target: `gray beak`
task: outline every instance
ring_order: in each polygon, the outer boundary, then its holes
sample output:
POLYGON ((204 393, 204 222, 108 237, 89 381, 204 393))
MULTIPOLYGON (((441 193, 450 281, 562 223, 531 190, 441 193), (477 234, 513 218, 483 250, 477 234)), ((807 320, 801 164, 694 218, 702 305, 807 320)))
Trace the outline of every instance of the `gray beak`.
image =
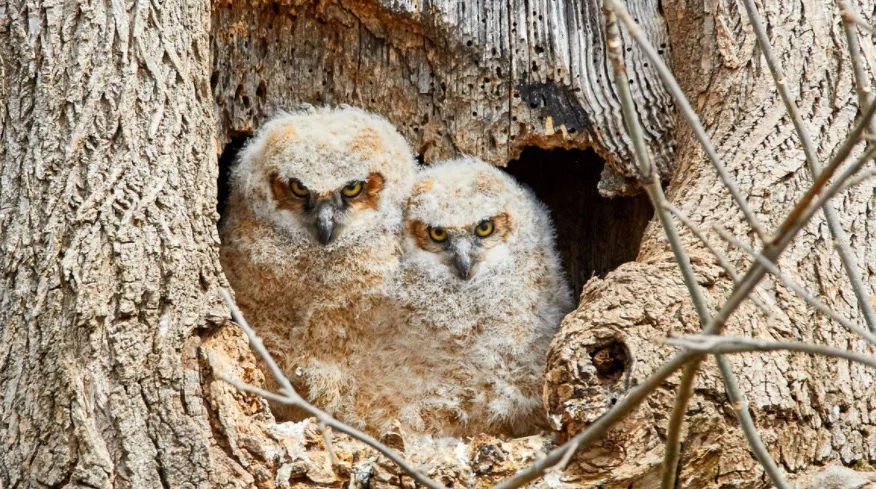
POLYGON ((452 246, 452 262, 458 273, 462 279, 467 280, 471 278, 474 264, 472 257, 472 242, 462 239, 454 242, 452 246))
POLYGON ((334 221, 335 211, 334 203, 330 200, 323 200, 317 203, 315 211, 316 217, 316 232, 318 240, 321 244, 326 245, 332 242, 334 238, 335 225, 334 221))

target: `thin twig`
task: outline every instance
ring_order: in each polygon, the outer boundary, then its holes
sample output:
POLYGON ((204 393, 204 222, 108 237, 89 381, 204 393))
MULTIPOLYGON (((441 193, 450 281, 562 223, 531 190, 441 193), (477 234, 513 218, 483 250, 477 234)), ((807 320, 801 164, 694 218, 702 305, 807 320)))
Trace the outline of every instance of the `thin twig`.
POLYGON ((763 242, 767 242, 768 236, 727 169, 721 161, 702 124, 671 72, 656 49, 651 45, 646 36, 637 25, 621 2, 617 0, 606 0, 606 4, 615 12, 618 18, 626 27, 627 31, 638 44, 647 57, 654 65, 655 69, 687 122, 697 138, 722 181, 741 210, 749 224, 763 242))
MULTIPOLYGON (((672 214, 694 234, 718 261, 719 265, 726 271, 728 275, 735 284, 739 283, 741 277, 735 267, 726 256, 711 243, 704 234, 683 211, 672 205, 667 203, 664 207, 672 214)), ((767 319, 771 319, 774 315, 771 309, 772 306, 768 305, 752 294, 750 300, 766 315, 767 319)))
POLYGON ((876 335, 866 329, 862 328, 847 320, 831 309, 826 305, 808 292, 780 270, 774 263, 769 261, 761 255, 756 253, 753 249, 726 231, 716 227, 716 232, 724 239, 748 254, 756 260, 784 285, 815 309, 824 314, 838 323, 850 332, 858 335, 865 339, 872 344, 876 345, 876 335))
POLYGON ((676 393, 675 399, 667 428, 664 457, 662 465, 661 484, 661 489, 674 489, 676 485, 677 474, 681 451, 681 434, 683 423, 687 410, 687 406, 692 396, 697 373, 704 359, 700 358, 686 365, 682 374, 676 393))
POLYGON ((753 453, 775 486, 779 489, 793 489, 787 481, 760 437, 756 426, 751 415, 748 402, 742 394, 728 360, 722 355, 716 353, 715 357, 718 364, 730 403, 738 419, 743 432, 753 453))
MULTIPOLYGON (((739 390, 737 382, 728 361, 721 355, 715 355, 726 387, 728 396, 740 422, 741 427, 754 454, 762 464, 776 487, 781 488, 790 488, 786 481, 758 435, 753 420, 749 411, 747 401, 739 390)), ((737 284, 739 278, 731 264, 708 241, 698 229, 681 211, 670 205, 667 209, 671 212, 689 228, 723 264, 733 280, 737 284)), ((675 478, 676 470, 667 470, 667 460, 664 460, 662 488, 675 488, 675 478)), ((679 385, 679 391, 691 389, 692 385, 679 385)), ((680 411, 674 410, 672 414, 676 416, 680 411)), ((681 383, 685 382, 684 376, 681 383)), ((755 300, 752 295, 750 299, 755 300)))
MULTIPOLYGON (((860 41, 857 33, 855 21, 853 19, 858 17, 856 6, 847 0, 837 0, 837 4, 840 9, 844 29, 855 81, 856 91, 858 99, 859 107, 867 106, 871 100, 871 88, 869 79, 866 74, 862 58, 860 41)), ((874 133, 876 128, 871 123, 870 132, 874 133)))
POLYGON ((678 354, 665 363, 654 373, 640 384, 630 390, 625 397, 618 402, 584 430, 562 445, 554 449, 541 459, 507 479, 496 485, 494 489, 517 489, 545 474, 552 467, 562 461, 571 447, 575 447, 572 452, 576 453, 586 448, 592 443, 598 440, 611 428, 640 406, 642 402, 670 376, 676 372, 689 362, 705 355, 692 352, 684 352, 678 354))
POLYGON ((876 29, 871 25, 861 16, 857 12, 853 10, 843 9, 840 13, 841 17, 843 18, 844 22, 852 22, 856 24, 861 28, 871 34, 876 34, 876 29))
MULTIPOLYGON (((822 190, 806 209, 801 209, 802 204, 810 197, 811 188, 804 197, 795 207, 790 214, 782 224, 779 233, 775 239, 782 241, 781 248, 787 246, 793 238, 821 207, 846 187, 849 180, 855 177, 857 172, 868 162, 876 156, 876 146, 874 146, 841 173, 833 184, 822 190)), ((870 108, 876 107, 876 102, 870 108)), ((765 247, 765 257, 767 250, 765 247)), ((823 184, 828 183, 824 180, 823 184)), ((873 112, 869 111, 871 116, 873 112)))
POLYGON ((370 446, 385 456, 416 481, 431 489, 447 489, 443 485, 431 479, 416 469, 391 449, 372 437, 348 425, 339 421, 306 401, 297 393, 265 347, 262 341, 248 324, 234 301, 227 290, 220 288, 220 294, 225 301, 232 314, 232 318, 243 330, 250 342, 251 347, 261 356, 282 389, 283 395, 275 394, 254 386, 251 386, 227 377, 220 377, 225 381, 243 391, 250 392, 276 402, 297 407, 315 417, 318 423, 346 434, 370 446))
POLYGON ((777 341, 743 337, 710 336, 706 335, 688 335, 681 337, 667 339, 665 343, 703 353, 722 354, 752 352, 785 351, 793 351, 823 356, 843 359, 862 364, 876 369, 876 357, 842 349, 796 341, 777 341))
MULTIPOLYGON (((788 87, 780 65, 775 57, 765 28, 753 0, 742 0, 756 36, 759 45, 774 79, 776 86, 801 143, 811 176, 816 179, 822 170, 813 142, 788 87)), ((856 255, 849 245, 849 239, 841 224, 835 208, 832 203, 826 203, 823 208, 826 222, 834 240, 838 243, 838 253, 860 308, 871 331, 876 331, 876 314, 861 277, 861 272, 856 255)), ((869 104, 868 97, 863 96, 862 81, 858 78, 859 72, 863 69, 854 53, 859 50, 856 36, 849 33, 854 29, 852 24, 845 23, 851 53, 855 67, 855 74, 859 87, 859 106, 863 107, 869 104)), ((841 6, 846 0, 839 0, 841 6)), ((865 90, 869 91, 869 84, 865 90)))
MULTIPOLYGON (((635 159, 641 176, 640 180, 648 195, 662 225, 682 274, 685 283, 703 326, 710 320, 710 314, 704 297, 695 277, 690 260, 685 252, 676 228, 666 208, 667 203, 660 182, 652 173, 652 167, 633 100, 627 81, 628 77, 624 63, 619 30, 614 11, 608 7, 604 9, 606 24, 606 41, 608 56, 612 64, 615 84, 622 110, 624 125, 635 149, 635 159)), ((676 400, 667 430, 667 435, 663 470, 662 485, 663 489, 673 489, 680 452, 680 440, 682 427, 687 405, 692 394, 694 381, 701 362, 695 361, 686 365, 678 388, 676 400)), ((577 447, 572 445, 569 450, 570 455, 577 447)))
MULTIPOLYGON (((673 357, 643 383, 628 392, 627 396, 610 409, 586 429, 538 461, 497 485, 495 489, 515 489, 542 476, 547 470, 558 462, 572 443, 578 444, 576 452, 584 449, 603 435, 613 426, 622 420, 658 387, 665 379, 690 362, 702 358, 702 354, 686 352, 673 357)), ((838 149, 828 165, 813 185, 795 205, 780 227, 776 236, 765 245, 762 255, 768 261, 777 259, 801 229, 811 218, 814 213, 806 213, 809 206, 861 138, 868 121, 876 111, 876 104, 871 104, 864 113, 861 119, 838 149)), ((757 285, 768 271, 759 259, 747 271, 721 308, 712 318, 703 330, 705 334, 719 334, 731 316, 757 285)), ((616 0, 605 0, 613 5, 617 5, 616 0)), ((837 180, 841 188, 843 180, 837 180)))
MULTIPOLYGON (((845 267, 858 303, 859 307, 870 330, 876 333, 876 312, 871 301, 867 288, 863 282, 854 252, 851 248, 850 241, 839 223, 835 209, 830 203, 824 206, 826 215, 830 211, 835 219, 827 221, 830 227, 840 229, 841 235, 834 234, 834 239, 837 243, 837 249, 845 267)), ((870 80, 866 75, 861 53, 861 47, 854 22, 843 21, 843 24, 853 71, 858 99, 858 108, 867 107, 872 102, 870 80)), ((856 13, 855 6, 846 0, 837 0, 841 11, 856 13)), ((868 128, 868 133, 876 133, 876 126, 871 118, 868 128)), ((868 142, 868 149, 872 149, 873 144, 868 142)))
POLYGON ((561 472, 565 470, 577 450, 578 446, 577 444, 572 444, 574 445, 569 446, 566 452, 561 460, 553 467, 549 470, 552 471, 561 472))
POLYGON ((873 168, 860 173, 854 177, 849 179, 845 181, 841 188, 839 188, 838 193, 844 193, 862 183, 867 180, 876 176, 876 168, 873 168))
MULTIPOLYGON (((847 137, 840 145, 828 164, 818 176, 810 187, 781 224, 776 234, 769 243, 773 249, 783 249, 803 226, 820 207, 819 205, 809 206, 822 192, 842 164, 848 157, 853 149, 861 140, 876 110, 876 103, 871 103, 864 112, 859 120, 847 137), (784 243, 775 243, 779 240, 784 240, 784 243)), ((858 163, 852 166, 853 172, 860 168, 868 158, 861 158, 858 163)), ((835 182, 841 185, 852 174, 845 174, 835 182)), ((828 198, 822 198, 821 203, 825 202, 828 198)), ((866 153, 872 156, 871 152, 866 153)))
POLYGON ((615 16, 610 9, 606 9, 606 38, 608 49, 608 56, 613 65, 615 84, 621 104, 625 126, 634 146, 636 163, 642 177, 640 180, 648 195, 662 225, 682 274, 686 286, 703 325, 707 323, 710 316, 706 301, 698 284, 689 258, 684 250, 678 231, 666 208, 667 202, 659 180, 652 172, 652 166, 629 86, 626 82, 628 78, 624 64, 618 27, 615 16))
POLYGON ((333 468, 338 465, 338 460, 334 450, 332 437, 330 429, 323 423, 321 422, 317 424, 319 428, 326 446, 326 449, 330 457, 331 463, 333 468))
MULTIPOLYGON (((853 185, 868 177, 868 174, 860 174, 860 179, 858 173, 864 165, 876 158, 876 144, 852 164, 847 167, 837 178, 835 182, 822 192, 813 204, 812 209, 816 209, 823 205, 832 198, 842 192, 854 186, 853 185)), ((872 174, 872 169, 866 173, 872 174)))

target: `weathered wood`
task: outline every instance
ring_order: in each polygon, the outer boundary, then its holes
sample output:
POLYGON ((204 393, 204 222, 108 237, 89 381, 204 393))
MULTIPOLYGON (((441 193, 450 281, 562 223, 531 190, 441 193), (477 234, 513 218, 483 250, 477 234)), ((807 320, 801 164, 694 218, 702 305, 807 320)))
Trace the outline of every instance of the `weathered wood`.
MULTIPOLYGON (((639 190, 632 180, 631 145, 621 129, 620 109, 613 91, 603 42, 600 1, 542 0, 417 1, 329 0, 259 4, 233 0, 218 3, 214 9, 213 68, 212 83, 217 106, 219 135, 225 141, 236 133, 253 131, 265 114, 300 102, 356 105, 389 117, 428 162, 462 153, 474 154, 502 166, 528 146, 593 148, 608 162, 599 188, 605 195, 628 194, 639 190)), ((640 102, 639 112, 661 175, 668 179, 673 163, 673 107, 653 70, 629 41, 625 41, 632 91, 640 102)), ((667 50, 667 33, 655 0, 636 0, 629 5, 655 44, 667 50)))

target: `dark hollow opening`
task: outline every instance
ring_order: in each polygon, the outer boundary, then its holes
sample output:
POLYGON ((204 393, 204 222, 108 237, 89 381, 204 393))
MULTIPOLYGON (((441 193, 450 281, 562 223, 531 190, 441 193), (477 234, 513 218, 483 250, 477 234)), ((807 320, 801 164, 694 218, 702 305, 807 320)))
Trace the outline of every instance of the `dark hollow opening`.
POLYGON ((533 190, 537 197, 550 208, 557 233, 557 244, 567 276, 577 295, 588 280, 594 276, 602 277, 623 263, 635 260, 645 227, 654 214, 646 194, 630 197, 605 198, 598 193, 597 186, 605 162, 593 150, 547 150, 531 147, 525 149, 519 158, 508 163, 506 171, 533 190))
POLYGON ((220 225, 225 214, 225 210, 230 192, 230 179, 232 170, 237 159, 238 154, 251 135, 245 133, 232 136, 224 148, 222 153, 219 158, 218 163, 217 200, 217 211, 220 216, 220 225))
POLYGON ((627 362, 630 357, 626 347, 622 342, 615 340, 590 352, 591 361, 595 368, 601 380, 613 383, 620 379, 627 367, 627 362))

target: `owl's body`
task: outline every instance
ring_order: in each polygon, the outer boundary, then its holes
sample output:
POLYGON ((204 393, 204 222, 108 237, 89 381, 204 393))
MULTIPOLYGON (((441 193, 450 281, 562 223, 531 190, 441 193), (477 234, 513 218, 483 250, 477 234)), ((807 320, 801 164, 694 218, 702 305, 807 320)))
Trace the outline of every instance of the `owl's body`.
MULTIPOLYGON (((356 411, 356 396, 360 389, 358 373, 374 370, 367 366, 377 339, 372 330, 385 327, 396 307, 389 292, 399 274, 402 207, 414 178, 415 162, 407 143, 386 120, 357 109, 344 108, 285 114, 271 120, 243 150, 233 174, 226 220, 222 228, 221 262, 242 310, 299 393, 318 406, 359 427, 366 423, 356 411)), ((295 417, 287 411, 281 417, 295 417)))
POLYGON ((563 316, 572 308, 571 294, 560 267, 549 214, 533 195, 500 171, 472 157, 438 164, 420 173, 407 206, 403 231, 404 256, 402 264, 402 282, 396 292, 408 314, 407 325, 379 351, 382 359, 372 365, 384 371, 368 376, 386 379, 369 391, 371 420, 380 432, 395 418, 409 431, 440 435, 467 436, 483 432, 499 435, 525 436, 548 426, 542 401, 543 372, 548 346, 563 316))

